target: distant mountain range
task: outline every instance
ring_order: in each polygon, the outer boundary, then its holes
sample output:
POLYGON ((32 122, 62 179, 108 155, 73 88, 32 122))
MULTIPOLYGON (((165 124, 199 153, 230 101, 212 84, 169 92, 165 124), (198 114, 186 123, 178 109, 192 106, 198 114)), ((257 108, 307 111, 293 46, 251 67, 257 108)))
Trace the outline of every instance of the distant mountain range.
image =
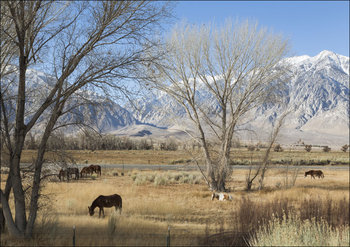
MULTIPOLYGON (((280 143, 285 144, 291 144, 300 141, 311 144, 328 145, 343 145, 349 142, 349 57, 343 56, 330 51, 323 51, 314 57, 302 56, 286 58, 281 62, 287 65, 290 70, 290 81, 283 94, 288 104, 265 104, 256 109, 249 122, 243 127, 255 130, 259 135, 240 133, 239 138, 246 141, 262 141, 266 139, 276 120, 283 112, 290 111, 281 134, 280 143)), ((60 121, 75 121, 75 118, 80 118, 80 121, 86 121, 101 132, 114 134, 123 136, 161 138, 167 138, 171 137, 179 139, 185 138, 186 134, 182 131, 185 123, 187 129, 186 113, 168 96, 162 92, 155 92, 135 101, 133 107, 129 104, 121 106, 111 100, 92 92, 82 92, 91 103, 80 106, 74 110, 75 114, 67 114, 60 121)), ((39 88, 48 90, 50 86, 48 76, 39 71, 29 70, 28 77, 31 81, 31 89, 39 88)), ((34 108, 41 104, 40 97, 38 90, 31 90, 36 99, 28 103, 28 108, 34 108)), ((76 99, 72 99, 69 105, 73 105, 76 99)), ((40 95, 45 94, 45 90, 40 90, 40 95)))
MULTIPOLYGON (((266 140, 277 118, 285 111, 291 112, 287 117, 279 140, 281 143, 290 144, 296 143, 300 140, 306 143, 324 145, 341 145, 349 142, 349 57, 343 56, 330 51, 323 51, 314 57, 306 56, 302 56, 286 58, 281 62, 287 65, 290 71, 289 73, 290 81, 283 93, 286 100, 286 104, 265 104, 259 107, 251 116, 251 121, 243 127, 255 130, 258 135, 253 135, 245 133, 240 133, 240 138, 249 141, 266 140)), ((150 123, 156 126, 162 126, 172 130, 176 129, 180 130, 183 129, 182 123, 186 123, 186 115, 185 111, 177 106, 175 102, 162 92, 158 92, 151 96, 142 99, 136 102, 137 108, 131 112, 139 122, 150 123)), ((128 133, 124 128, 123 133, 128 133)))

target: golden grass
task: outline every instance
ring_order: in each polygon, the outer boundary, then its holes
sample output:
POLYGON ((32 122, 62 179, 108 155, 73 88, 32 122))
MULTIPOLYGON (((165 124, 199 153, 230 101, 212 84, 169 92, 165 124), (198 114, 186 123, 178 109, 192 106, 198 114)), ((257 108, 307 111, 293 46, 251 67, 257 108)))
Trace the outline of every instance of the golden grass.
MULTIPOLYGON (((349 170, 324 169, 325 179, 316 179, 304 178, 304 170, 299 170, 297 179, 294 187, 289 189, 277 188, 276 184, 285 182, 286 170, 282 169, 271 168, 266 174, 265 183, 266 189, 259 191, 245 192, 245 177, 248 171, 247 169, 240 169, 234 170, 226 186, 231 189, 234 201, 230 202, 210 201, 211 194, 203 180, 200 184, 171 184, 163 186, 156 186, 150 182, 137 186, 132 179, 132 174, 141 173, 167 174, 170 172, 160 171, 129 171, 123 176, 112 176, 114 169, 103 171, 102 176, 95 180, 89 179, 66 182, 47 182, 43 188, 42 193, 49 196, 46 207, 50 210, 40 210, 37 222, 37 232, 46 234, 38 234, 35 239, 25 243, 12 239, 7 233, 2 237, 1 245, 21 245, 35 244, 44 245, 61 245, 66 246, 72 244, 72 227, 76 225, 76 245, 82 245, 101 246, 106 245, 131 245, 152 246, 165 245, 168 226, 171 226, 171 245, 195 245, 199 243, 197 237, 205 235, 205 231, 212 233, 218 232, 219 228, 232 229, 232 212, 236 212, 244 197, 258 203, 275 201, 282 198, 288 198, 289 202, 297 206, 305 199, 312 198, 330 199, 334 201, 345 199, 349 201, 349 170), (116 214, 115 232, 111 234, 108 221, 113 215, 114 208, 105 208, 106 218, 98 219, 98 207, 95 211, 95 216, 89 217, 87 208, 96 197, 102 194, 107 195, 116 193, 123 197, 123 210, 121 215, 116 214), (40 226, 42 221, 49 218, 49 214, 53 221, 46 227, 40 226)), ((1 174, 1 188, 4 188, 6 175, 1 174)), ((289 170, 289 176, 293 172, 289 170)))

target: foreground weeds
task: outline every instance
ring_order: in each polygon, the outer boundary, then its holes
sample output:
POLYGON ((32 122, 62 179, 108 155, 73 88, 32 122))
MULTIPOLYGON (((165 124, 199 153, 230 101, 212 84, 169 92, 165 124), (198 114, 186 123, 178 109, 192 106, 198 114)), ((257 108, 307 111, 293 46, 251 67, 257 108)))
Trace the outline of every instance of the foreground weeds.
POLYGON ((266 224, 259 228, 258 232, 250 238, 249 243, 250 246, 349 246, 349 225, 344 225, 333 228, 328 224, 326 220, 313 218, 310 220, 302 220, 299 216, 293 215, 288 217, 283 214, 282 220, 277 218, 273 218, 266 224))

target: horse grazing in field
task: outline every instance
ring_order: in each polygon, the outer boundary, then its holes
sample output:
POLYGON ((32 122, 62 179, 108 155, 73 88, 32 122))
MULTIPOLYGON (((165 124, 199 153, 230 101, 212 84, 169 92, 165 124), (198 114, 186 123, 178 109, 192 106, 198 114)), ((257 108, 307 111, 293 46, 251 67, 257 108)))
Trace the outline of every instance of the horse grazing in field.
POLYGON ((92 169, 92 171, 101 176, 101 166, 97 165, 92 165, 88 166, 92 169))
POLYGON ((75 180, 78 180, 79 178, 79 169, 77 168, 67 168, 67 172, 70 179, 71 177, 71 175, 74 174, 75 176, 75 180))
POLYGON ((64 181, 65 176, 68 182, 69 180, 69 176, 67 170, 61 169, 59 172, 58 176, 60 181, 64 181))
POLYGON ((92 175, 93 171, 94 170, 90 167, 83 167, 80 173, 80 177, 83 178, 84 173, 87 177, 87 173, 88 174, 92 175))
POLYGON ((220 201, 227 201, 225 200, 231 201, 233 199, 232 196, 226 193, 221 193, 223 192, 217 193, 218 192, 213 192, 211 198, 211 200, 218 199, 220 201))
POLYGON ((96 198, 92 203, 91 206, 88 206, 90 216, 94 215, 94 211, 96 207, 99 207, 99 217, 101 217, 101 211, 103 215, 104 218, 104 207, 113 207, 114 205, 116 212, 119 208, 121 215, 122 207, 122 200, 121 196, 117 194, 112 194, 114 195, 105 196, 101 195, 96 198))
POLYGON ((303 177, 308 177, 306 176, 310 175, 310 177, 315 179, 315 175, 316 176, 319 178, 324 178, 324 175, 322 171, 320 170, 310 170, 306 172, 305 171, 305 176, 303 177))
POLYGON ((62 180, 64 181, 65 176, 68 182, 72 177, 72 174, 76 175, 74 176, 75 180, 78 180, 79 178, 79 169, 77 168, 69 168, 65 169, 61 169, 59 172, 58 176, 61 182, 62 180))

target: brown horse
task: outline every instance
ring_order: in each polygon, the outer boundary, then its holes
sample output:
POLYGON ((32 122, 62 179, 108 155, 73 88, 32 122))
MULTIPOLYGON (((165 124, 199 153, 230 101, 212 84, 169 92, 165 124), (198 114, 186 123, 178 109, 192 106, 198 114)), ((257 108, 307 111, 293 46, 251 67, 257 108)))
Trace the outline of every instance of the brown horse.
POLYGON ((67 168, 67 172, 70 179, 71 177, 71 175, 74 174, 75 176, 75 180, 78 180, 79 178, 79 169, 77 168, 67 168))
POLYGON ((119 208, 121 215, 122 207, 122 200, 121 196, 117 194, 112 194, 114 195, 106 196, 100 195, 93 201, 91 206, 90 207, 88 206, 90 216, 94 215, 94 211, 96 207, 99 207, 99 218, 101 215, 101 211, 103 215, 104 218, 104 207, 113 207, 114 205, 116 212, 119 208))
POLYGON ((305 171, 305 176, 303 177, 308 177, 306 176, 310 175, 310 177, 315 179, 315 175, 316 176, 319 178, 324 178, 324 175, 322 171, 320 170, 310 170, 306 172, 305 171))
POLYGON ((84 173, 87 177, 87 173, 88 174, 92 175, 93 171, 94 170, 90 167, 83 167, 80 173, 80 177, 83 178, 84 173))
POLYGON ((92 169, 92 171, 101 176, 101 166, 97 165, 92 165, 88 166, 92 169))
POLYGON ((64 180, 62 181, 64 181, 65 176, 68 182, 69 180, 69 176, 67 170, 61 169, 59 172, 58 176, 60 181, 64 180))
POLYGON ((59 172, 58 176, 61 182, 62 180, 64 181, 65 176, 68 182, 72 177, 72 174, 76 175, 74 176, 75 180, 78 180, 79 178, 79 169, 77 168, 69 168, 65 169, 61 169, 59 172))

